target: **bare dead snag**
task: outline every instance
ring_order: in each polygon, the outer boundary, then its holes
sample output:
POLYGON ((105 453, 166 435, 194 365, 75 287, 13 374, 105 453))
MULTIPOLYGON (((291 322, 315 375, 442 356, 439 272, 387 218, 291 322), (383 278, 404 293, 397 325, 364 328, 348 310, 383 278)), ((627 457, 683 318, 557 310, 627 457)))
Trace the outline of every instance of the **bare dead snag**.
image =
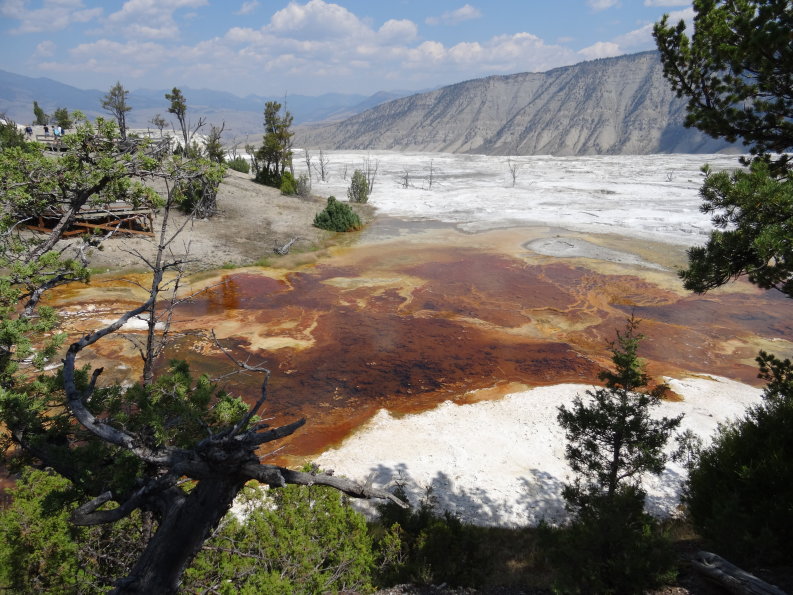
POLYGON ((281 246, 277 246, 273 249, 274 253, 282 256, 288 254, 293 244, 301 238, 293 237, 285 244, 281 246))
POLYGON ((714 553, 703 551, 699 551, 691 560, 691 564, 696 570, 728 591, 737 595, 785 595, 783 591, 777 587, 769 584, 736 566, 714 553))

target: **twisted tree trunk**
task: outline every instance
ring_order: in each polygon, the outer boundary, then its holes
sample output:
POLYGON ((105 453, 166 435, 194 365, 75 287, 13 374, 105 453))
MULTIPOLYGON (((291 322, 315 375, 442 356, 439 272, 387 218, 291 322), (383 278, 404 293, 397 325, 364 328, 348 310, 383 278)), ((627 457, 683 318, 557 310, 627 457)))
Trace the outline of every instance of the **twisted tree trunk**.
POLYGON ((185 493, 178 487, 169 490, 159 527, 126 579, 121 580, 112 593, 117 595, 138 594, 161 594, 176 593, 183 574, 230 506, 245 482, 245 478, 221 476, 215 479, 202 480, 190 493, 185 493))

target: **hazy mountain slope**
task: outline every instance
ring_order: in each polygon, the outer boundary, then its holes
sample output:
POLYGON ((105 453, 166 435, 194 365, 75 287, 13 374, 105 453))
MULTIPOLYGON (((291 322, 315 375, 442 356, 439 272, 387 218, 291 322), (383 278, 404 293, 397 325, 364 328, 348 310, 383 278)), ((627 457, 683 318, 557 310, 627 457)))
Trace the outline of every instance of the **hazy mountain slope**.
MULTIPOLYGON (((32 104, 35 99, 47 113, 52 113, 57 107, 65 107, 70 110, 80 110, 90 117, 109 115, 101 109, 101 101, 108 90, 82 90, 48 78, 33 78, 0 70, 0 111, 19 123, 26 124, 33 120, 32 104)), ((252 95, 242 98, 227 92, 181 87, 188 104, 188 115, 194 121, 204 116, 208 123, 218 125, 226 121, 226 131, 234 135, 242 135, 250 133, 263 133, 263 109, 266 101, 274 100, 284 103, 284 97, 268 97, 252 95)), ((354 115, 379 103, 408 94, 404 93, 395 95, 382 92, 369 97, 357 94, 328 93, 319 96, 289 95, 285 100, 297 123, 324 120, 338 114, 354 115)), ((146 128, 151 118, 158 113, 167 119, 171 118, 167 111, 168 103, 164 95, 171 90, 138 89, 130 91, 127 103, 133 108, 127 117, 128 126, 136 128, 146 128)))
POLYGON ((684 101, 676 98, 663 77, 657 52, 644 53, 587 62, 542 73, 527 73, 471 80, 426 93, 388 102, 336 124, 301 128, 296 136, 295 146, 332 149, 380 149, 508 154, 544 154, 567 155, 603 154, 641 154, 661 152, 715 152, 729 145, 683 127, 684 101))

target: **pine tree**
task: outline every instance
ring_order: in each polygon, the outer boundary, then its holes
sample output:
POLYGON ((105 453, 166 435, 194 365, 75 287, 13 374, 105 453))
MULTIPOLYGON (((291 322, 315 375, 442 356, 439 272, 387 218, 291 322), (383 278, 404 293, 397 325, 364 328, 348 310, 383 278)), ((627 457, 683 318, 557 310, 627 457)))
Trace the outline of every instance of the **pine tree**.
POLYGON ((101 103, 103 108, 114 117, 118 125, 121 138, 126 140, 126 115, 132 108, 127 103, 127 98, 129 91, 125 89, 121 83, 117 82, 108 92, 103 98, 101 103))

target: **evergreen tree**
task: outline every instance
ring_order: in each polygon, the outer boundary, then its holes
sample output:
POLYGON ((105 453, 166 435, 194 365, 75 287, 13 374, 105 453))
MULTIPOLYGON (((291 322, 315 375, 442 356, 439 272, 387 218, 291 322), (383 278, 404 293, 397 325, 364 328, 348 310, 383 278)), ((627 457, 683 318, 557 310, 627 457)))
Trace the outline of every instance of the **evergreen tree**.
POLYGON ((790 545, 793 540, 793 420, 793 367, 789 360, 780 360, 766 353, 760 355, 762 377, 768 382, 764 392, 765 402, 752 408, 741 418, 720 427, 712 444, 700 453, 686 483, 684 499, 697 530, 720 553, 741 564, 785 564, 790 562, 790 545))
MULTIPOLYGON (((30 144, 28 141, 25 134, 17 127, 16 123, 4 117, 0 117, 0 150, 12 147, 19 147, 26 151, 30 144)), ((31 146, 30 150, 33 150, 31 146)))
POLYGON ((682 417, 654 419, 651 415, 651 409, 657 406, 667 387, 663 384, 651 390, 646 389, 649 381, 637 353, 642 337, 638 332, 638 321, 632 317, 627 321, 625 332, 618 332, 616 341, 610 345, 615 371, 604 370, 599 376, 606 386, 587 391, 590 401, 586 403, 578 396, 570 409, 563 406, 559 407, 558 421, 565 430, 567 441, 565 456, 577 478, 574 483, 565 487, 564 498, 575 508, 583 507, 592 496, 601 495, 612 499, 621 485, 639 486, 643 475, 650 473, 658 475, 663 471, 668 458, 664 449, 672 433, 679 425, 682 417))
POLYGON ((606 386, 586 392, 590 399, 587 403, 577 396, 571 408, 560 406, 558 419, 567 437, 566 458, 576 476, 574 482, 565 486, 563 496, 575 516, 569 526, 556 530, 544 528, 544 539, 557 573, 557 585, 565 592, 604 593, 636 593, 671 579, 674 573, 674 557, 667 539, 659 529, 656 521, 644 512, 645 493, 641 487, 641 478, 647 474, 661 474, 668 459, 663 448, 683 417, 653 419, 650 414, 666 387, 647 390, 648 379, 637 353, 642 336, 637 332, 638 322, 632 317, 610 348, 615 371, 604 370, 600 375, 606 386))
POLYGON ((330 231, 341 232, 353 231, 361 228, 362 224, 359 217, 348 204, 338 201, 331 195, 327 200, 326 208, 316 214, 313 224, 316 227, 330 231))
POLYGON ((168 112, 174 114, 176 117, 183 135, 185 151, 188 149, 189 143, 189 135, 186 118, 187 106, 186 100, 180 89, 174 87, 171 93, 166 93, 165 97, 170 103, 168 108, 168 112))
POLYGON ((365 174, 357 168, 352 175, 350 187, 349 186, 347 194, 349 202, 366 203, 368 200, 370 189, 365 174))
POLYGON ((67 108, 57 108, 54 112, 52 118, 53 124, 57 125, 63 129, 67 129, 72 128, 73 124, 72 116, 71 117, 67 108))
POLYGON ((127 103, 127 98, 129 91, 125 89, 121 83, 117 82, 108 92, 103 98, 101 103, 103 108, 115 118, 122 140, 126 140, 126 115, 132 108, 127 103))
POLYGON ((37 101, 33 100, 33 104, 34 120, 33 125, 45 125, 49 124, 49 117, 39 105, 37 101))
POLYGON ((653 29, 663 62, 665 75, 679 95, 688 97, 687 125, 694 126, 715 137, 743 141, 755 158, 743 160, 749 170, 712 173, 708 170, 701 194, 704 199, 701 211, 711 214, 716 228, 706 246, 689 250, 689 267, 681 273, 686 289, 703 292, 743 275, 761 288, 776 288, 793 298, 793 254, 789 238, 793 236, 793 186, 789 156, 784 153, 793 147, 793 45, 790 38, 793 16, 789 0, 694 0, 694 31, 689 39, 682 21, 675 26, 670 25, 666 16, 653 29))
POLYGON ((287 110, 282 110, 283 106, 279 102, 271 101, 265 104, 264 115, 264 125, 265 131, 262 145, 255 153, 256 162, 258 167, 256 180, 266 185, 280 188, 282 176, 287 167, 292 169, 292 138, 294 134, 291 130, 293 115, 287 110))
MULTIPOLYGON (((705 246, 690 249, 688 268, 681 273, 686 288, 701 293, 743 276, 762 289, 774 288, 793 298, 793 184, 789 152, 793 145, 793 11, 789 0, 694 0, 694 30, 689 38, 683 22, 672 27, 665 16, 653 29, 663 62, 665 75, 679 95, 688 97, 687 123, 713 136, 743 142, 754 157, 741 159, 748 169, 714 173, 707 169, 701 192, 704 212, 712 214, 715 228, 705 246)), ((750 410, 743 420, 720 427, 713 444, 694 461, 686 489, 686 499, 696 528, 719 548, 746 561, 784 559, 793 535, 793 509, 790 505, 793 451, 791 404, 793 400, 793 363, 763 352, 759 354, 760 376, 766 380, 765 403, 750 410)))
MULTIPOLYGON (((655 26, 653 31, 663 63, 665 75, 678 95, 688 97, 686 125, 695 127, 716 138, 723 138, 731 142, 742 141, 755 156, 773 153, 781 154, 790 148, 793 135, 793 47, 789 34, 793 27, 793 13, 789 0, 693 0, 694 30, 690 38, 686 34, 684 21, 670 26, 667 15, 655 26)), ((780 155, 780 161, 785 164, 789 158, 780 155)))

